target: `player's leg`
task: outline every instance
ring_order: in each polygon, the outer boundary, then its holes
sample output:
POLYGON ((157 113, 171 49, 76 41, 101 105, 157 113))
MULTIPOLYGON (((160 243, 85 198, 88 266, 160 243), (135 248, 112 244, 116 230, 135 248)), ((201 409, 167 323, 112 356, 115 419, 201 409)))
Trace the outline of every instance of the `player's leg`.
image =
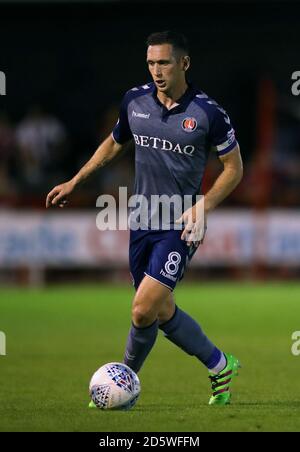
POLYGON ((139 286, 135 295, 132 306, 132 319, 135 325, 141 328, 145 328, 151 324, 158 319, 158 313, 161 311, 166 299, 169 299, 170 289, 163 285, 161 283, 146 275, 139 286))
MULTIPOLYGON (((203 331, 199 323, 175 304, 173 316, 168 321, 159 323, 159 327, 164 333, 165 337, 190 355, 197 357, 208 369, 216 373, 221 370, 226 366, 226 360, 224 355, 209 339, 203 331)), ((159 313, 159 319, 166 318, 163 311, 163 315, 159 313)))
POLYGON ((160 328, 160 325, 165 323, 172 318, 175 312, 176 308, 173 291, 171 292, 166 299, 161 308, 158 314, 158 318, 159 326, 160 328))
POLYGON ((224 405, 229 403, 231 397, 230 388, 233 377, 237 375, 238 369, 240 366, 238 359, 231 355, 221 352, 210 342, 202 331, 200 325, 187 314, 185 313, 176 306, 173 294, 169 294, 158 315, 159 323, 159 328, 164 331, 165 337, 189 354, 194 355, 208 367, 212 386, 212 395, 209 401, 209 405, 224 405))
POLYGON ((159 327, 164 333, 165 337, 187 353, 196 356, 208 369, 213 375, 224 370, 227 362, 226 355, 217 349, 207 338, 203 332, 199 324, 187 314, 177 307, 172 292, 166 300, 161 309, 158 315, 159 327), (187 330, 190 334, 186 334, 187 330))
MULTIPOLYGON (((217 373, 221 369, 225 367, 226 361, 224 354, 208 339, 197 322, 175 304, 173 295, 169 293, 165 303, 159 313, 159 327, 164 333, 166 338, 181 348, 187 353, 196 357, 207 367, 217 373)), ((155 252, 151 257, 150 264, 146 272, 170 287, 173 291, 177 283, 182 278, 187 264, 195 252, 197 248, 188 247, 186 241, 181 240, 181 231, 175 230, 171 230, 162 234, 162 240, 156 244, 155 252)))
POLYGON ((170 293, 158 314, 159 327, 164 333, 165 337, 187 353, 198 358, 207 368, 216 372, 223 369, 226 365, 226 360, 224 354, 207 338, 198 322, 197 322, 175 304, 174 295, 170 293))
POLYGON ((145 276, 139 286, 135 295, 132 306, 132 325, 128 336, 124 361, 125 364, 132 368, 135 372, 139 371, 152 348, 155 342, 158 332, 158 313, 168 297, 170 292, 170 289, 148 276, 145 276))
MULTIPOLYGON (((150 338, 156 338, 158 323, 158 318, 161 325, 159 327, 168 339, 188 353, 197 357, 208 367, 217 372, 220 368, 225 367, 226 361, 224 356, 206 336, 197 322, 176 306, 171 293, 182 276, 191 251, 186 242, 181 240, 181 231, 172 230, 148 234, 144 236, 142 232, 132 234, 131 257, 131 271, 134 275, 137 291, 133 306, 133 331, 136 336, 139 328, 144 330, 139 332, 144 336, 148 333, 147 340, 150 348, 150 338), (138 287, 142 265, 136 266, 141 260, 139 237, 143 237, 142 243, 144 247, 142 255, 143 260, 147 254, 148 265, 144 270, 146 277, 138 287), (146 254, 145 237, 151 245, 151 253, 146 254)), ((130 352, 127 348, 127 359, 130 360, 130 352)), ((133 354, 135 360, 137 354, 133 354)))
MULTIPOLYGON (((225 355, 209 341, 203 332, 199 324, 187 314, 176 306, 170 292, 167 293, 164 303, 159 303, 160 307, 156 317, 161 320, 159 328, 163 330, 167 338, 189 354, 195 356, 206 365, 210 371, 212 380, 213 394, 210 401, 211 404, 226 404, 230 399, 229 386, 232 378, 237 372, 238 360, 230 355, 225 355)), ((161 239, 157 240, 152 250, 145 274, 171 290, 175 288, 177 282, 182 278, 187 261, 192 257, 194 251, 187 247, 186 243, 180 240, 178 231, 169 232, 161 235, 161 239)), ((152 310, 147 311, 147 316, 143 315, 143 324, 150 326, 140 329, 139 353, 131 357, 129 352, 132 330, 136 336, 139 330, 133 324, 128 340, 127 356, 125 358, 130 366, 129 358, 139 361, 139 355, 141 358, 136 368, 140 368, 154 344, 157 334, 158 321, 150 322, 154 319, 152 310)), ((141 276, 141 265, 134 270, 134 266, 139 260, 135 258, 132 262, 134 282, 137 289, 141 276), (138 277, 134 277, 135 272, 138 277)), ((146 291, 146 299, 151 294, 146 291)))
MULTIPOLYGON (((166 338, 182 349, 187 353, 196 357, 208 368, 212 384, 213 394, 210 400, 210 404, 223 405, 230 402, 230 394, 229 389, 231 382, 233 376, 237 375, 237 370, 239 366, 239 362, 234 356, 224 353, 215 346, 206 336, 197 322, 185 312, 176 306, 173 294, 174 293, 170 293, 158 315, 159 323, 159 327, 164 333, 166 338)), ((185 245, 181 251, 178 243, 177 250, 185 264, 182 269, 178 269, 179 279, 183 276, 187 260, 184 257, 185 245)), ((171 244, 173 251, 175 246, 175 239, 171 244)), ((190 260, 195 250, 193 250, 188 257, 190 260)), ((168 266, 166 266, 165 270, 168 270, 168 266)), ((175 277, 178 275, 172 273, 175 277)), ((167 252, 171 251, 166 248, 167 252)))

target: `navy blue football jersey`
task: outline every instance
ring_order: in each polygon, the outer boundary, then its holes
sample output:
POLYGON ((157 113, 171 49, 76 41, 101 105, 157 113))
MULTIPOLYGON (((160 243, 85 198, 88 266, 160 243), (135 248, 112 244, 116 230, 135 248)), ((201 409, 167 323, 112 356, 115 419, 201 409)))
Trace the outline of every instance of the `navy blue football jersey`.
POLYGON ((237 144, 234 130, 227 114, 217 103, 201 91, 190 85, 182 97, 176 101, 178 105, 168 110, 159 100, 154 82, 129 90, 124 97, 121 105, 119 119, 112 133, 114 140, 121 144, 133 139, 135 143, 135 195, 142 195, 150 200, 152 195, 172 197, 174 195, 195 197, 200 194, 201 185, 209 151, 213 148, 220 156, 230 152, 237 144))

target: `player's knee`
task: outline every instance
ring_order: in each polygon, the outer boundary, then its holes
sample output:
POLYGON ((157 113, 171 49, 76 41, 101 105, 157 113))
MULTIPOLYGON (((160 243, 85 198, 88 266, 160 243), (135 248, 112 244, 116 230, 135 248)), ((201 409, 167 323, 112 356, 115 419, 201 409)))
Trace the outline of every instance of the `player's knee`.
POLYGON ((172 318, 175 312, 176 307, 173 295, 171 293, 166 299, 159 310, 158 314, 158 318, 159 324, 162 324, 166 322, 172 318))
POLYGON ((134 325, 141 328, 146 327, 150 325, 157 319, 157 314, 152 310, 148 308, 150 307, 144 307, 140 305, 136 305, 138 306, 133 306, 132 313, 132 320, 134 325))
POLYGON ((175 305, 169 305, 165 306, 159 311, 158 316, 159 324, 162 324, 170 320, 173 316, 175 312, 175 305))

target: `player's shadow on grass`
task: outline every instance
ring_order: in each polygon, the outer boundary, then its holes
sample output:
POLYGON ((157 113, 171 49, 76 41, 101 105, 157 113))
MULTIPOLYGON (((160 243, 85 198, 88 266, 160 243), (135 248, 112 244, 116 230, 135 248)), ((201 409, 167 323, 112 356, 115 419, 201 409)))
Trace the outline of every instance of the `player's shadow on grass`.
MULTIPOLYGON (((159 407, 159 411, 162 412, 171 412, 178 413, 179 409, 182 412, 187 412, 191 409, 197 410, 201 408, 209 407, 207 403, 206 402, 202 403, 200 402, 192 406, 190 404, 188 407, 184 404, 167 404, 163 405, 160 403, 159 407)), ((147 412, 151 413, 153 412, 157 412, 157 408, 159 406, 156 404, 145 404, 143 405, 138 405, 134 407, 134 411, 147 412)))
MULTIPOLYGON (((269 407, 286 408, 290 409, 293 408, 300 409, 300 401, 267 401, 245 402, 233 402, 225 407, 220 408, 228 410, 236 408, 262 408, 269 407)), ((157 404, 146 404, 144 405, 137 405, 134 409, 134 411, 145 412, 150 412, 157 411, 157 404)), ((159 410, 167 412, 178 412, 178 408, 186 409, 186 405, 172 405, 168 404, 164 405, 160 404, 159 410)), ((206 408, 212 409, 216 408, 209 407, 207 403, 199 403, 191 408, 206 408)))
POLYGON ((258 401, 256 402, 236 402, 231 404, 230 406, 235 407, 246 407, 244 408, 251 407, 268 407, 272 406, 276 407, 295 408, 299 408, 300 410, 300 401, 264 401, 262 402, 258 401))

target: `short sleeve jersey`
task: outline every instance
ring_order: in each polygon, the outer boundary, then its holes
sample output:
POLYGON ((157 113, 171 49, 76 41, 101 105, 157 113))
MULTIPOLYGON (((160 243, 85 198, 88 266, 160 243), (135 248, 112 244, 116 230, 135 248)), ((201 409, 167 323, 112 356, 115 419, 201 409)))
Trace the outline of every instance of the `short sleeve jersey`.
POLYGON ((168 110, 159 100, 154 82, 131 89, 125 95, 121 105, 119 119, 113 130, 112 134, 115 141, 122 144, 133 138, 135 142, 135 194, 144 196, 148 199, 153 195, 166 195, 171 196, 175 194, 180 196, 189 195, 195 196, 200 194, 201 185, 209 151, 213 148, 220 156, 230 152, 237 144, 234 131, 227 113, 213 100, 204 93, 190 84, 182 97, 177 101, 178 105, 168 110))

